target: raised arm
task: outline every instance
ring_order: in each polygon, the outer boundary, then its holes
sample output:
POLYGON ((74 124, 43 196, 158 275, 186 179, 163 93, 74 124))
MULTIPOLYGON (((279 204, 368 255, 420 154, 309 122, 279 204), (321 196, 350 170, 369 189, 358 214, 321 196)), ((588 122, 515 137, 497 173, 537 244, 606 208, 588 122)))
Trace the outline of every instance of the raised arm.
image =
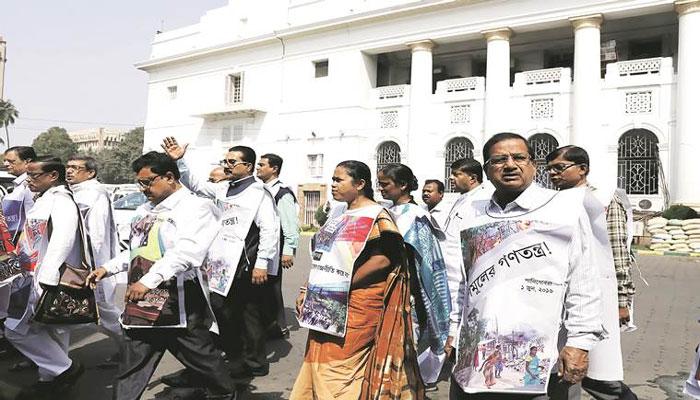
POLYGON ((166 154, 177 163, 180 174, 180 182, 187 188, 198 195, 214 199, 221 187, 214 183, 203 180, 193 174, 189 166, 184 157, 187 150, 188 144, 180 145, 174 137, 165 137, 161 146, 166 154))

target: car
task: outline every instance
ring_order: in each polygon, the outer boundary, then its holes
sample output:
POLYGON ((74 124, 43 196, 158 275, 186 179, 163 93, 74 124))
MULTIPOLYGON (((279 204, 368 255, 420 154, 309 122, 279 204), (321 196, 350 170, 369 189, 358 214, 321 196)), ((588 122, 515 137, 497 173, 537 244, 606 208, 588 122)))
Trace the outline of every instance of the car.
POLYGON ((4 197, 7 194, 13 190, 14 186, 13 180, 17 178, 4 170, 0 170, 0 198, 4 197))
POLYGON ((129 248, 129 244, 128 242, 130 233, 131 223, 137 208, 147 202, 147 197, 140 191, 138 192, 131 192, 124 195, 113 203, 114 218, 117 229, 121 249, 124 250, 129 248))

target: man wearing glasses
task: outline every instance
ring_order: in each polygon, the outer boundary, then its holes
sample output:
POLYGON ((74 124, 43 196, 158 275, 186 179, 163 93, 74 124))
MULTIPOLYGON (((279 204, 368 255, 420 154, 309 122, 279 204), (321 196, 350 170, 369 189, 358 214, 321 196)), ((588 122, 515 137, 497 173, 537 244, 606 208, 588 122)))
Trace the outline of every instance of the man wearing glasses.
MULTIPOLYGON (((588 364, 588 353, 604 335, 600 312, 601 296, 597 283, 597 268, 592 267, 594 256, 592 249, 594 240, 588 215, 583 203, 585 192, 581 190, 558 192, 540 187, 534 183, 536 170, 532 149, 525 138, 513 133, 500 133, 489 139, 483 147, 484 169, 495 190, 490 199, 474 201, 460 228, 466 279, 463 291, 463 312, 458 339, 460 344, 450 395, 450 399, 563 399, 580 397, 580 381, 585 377, 588 364), (494 386, 485 387, 483 375, 473 370, 474 352, 479 351, 479 346, 491 346, 503 343, 516 346, 519 351, 531 347, 545 370, 538 371, 538 379, 526 386, 520 381, 497 380, 494 386), (510 340, 514 337, 521 337, 516 342, 510 340)), ((502 376, 514 373, 506 366, 502 376)))
MULTIPOLYGON (((93 157, 85 156, 73 156, 68 159, 66 166, 66 180, 74 194, 74 198, 80 209, 85 225, 86 231, 89 236, 95 265, 100 266, 117 256, 119 247, 116 225, 112 213, 112 207, 109 194, 97 179, 97 162, 93 157)), ((119 321, 121 310, 116 304, 115 294, 116 288, 116 277, 104 278, 97 286, 95 296, 100 313, 100 324, 104 329, 104 333, 114 340, 117 345, 121 347, 122 331, 119 321)), ((118 353, 108 359, 107 363, 113 363, 118 357, 118 353)))
POLYGON ((597 189, 589 184, 587 178, 590 168, 589 154, 582 148, 570 145, 556 149, 546 156, 547 166, 551 181, 557 189, 564 190, 581 187, 586 188, 591 194, 591 200, 596 199, 600 208, 606 206, 605 214, 600 214, 600 223, 591 225, 597 241, 600 261, 596 262, 601 280, 599 284, 602 290, 604 326, 610 335, 593 348, 589 354, 590 364, 587 376, 582 383, 583 388, 593 397, 600 400, 615 399, 637 399, 636 395, 623 382, 623 366, 620 339, 620 326, 626 326, 630 321, 630 310, 635 289, 630 272, 632 257, 628 242, 628 224, 632 221, 624 204, 629 204, 624 193, 618 190, 613 192, 597 189))
POLYGON ((176 163, 165 154, 152 151, 141 156, 132 162, 132 169, 136 175, 137 181, 148 202, 138 208, 132 221, 129 248, 90 274, 86 280, 93 288, 105 277, 128 270, 128 286, 125 296, 126 306, 121 321, 125 329, 124 355, 121 359, 114 389, 114 400, 140 400, 166 349, 200 377, 198 387, 203 389, 191 392, 187 398, 233 400, 236 396, 234 383, 225 370, 225 363, 209 332, 214 322, 201 269, 209 247, 219 231, 218 211, 210 201, 193 195, 179 183, 180 176, 176 163))
MULTIPOLYGON (((221 221, 222 229, 210 248, 207 265, 212 304, 221 331, 220 342, 230 362, 232 377, 239 378, 268 375, 269 364, 266 358, 266 340, 265 311, 266 297, 271 294, 267 285, 268 275, 278 275, 280 222, 273 198, 262 182, 256 180, 253 175, 256 159, 255 151, 251 147, 237 146, 230 148, 221 164, 231 181, 229 185, 217 184, 201 180, 194 175, 184 157, 188 145, 180 146, 173 137, 166 137, 161 146, 171 158, 177 161, 182 183, 196 194, 214 199, 223 213, 221 221)), ((198 378, 187 371, 163 381, 172 386, 189 386, 198 378)))

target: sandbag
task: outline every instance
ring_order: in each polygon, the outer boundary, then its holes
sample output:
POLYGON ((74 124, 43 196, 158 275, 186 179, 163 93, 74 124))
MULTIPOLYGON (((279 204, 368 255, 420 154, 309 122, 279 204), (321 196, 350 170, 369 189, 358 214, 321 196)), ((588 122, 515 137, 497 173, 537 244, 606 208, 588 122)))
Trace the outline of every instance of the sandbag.
POLYGON ((682 224, 683 220, 675 219, 670 219, 672 220, 668 220, 667 225, 676 226, 682 226, 682 224))
POLYGON ((676 229, 668 231, 668 234, 673 235, 683 235, 686 233, 681 229, 676 229))
POLYGON ((700 218, 693 218, 695 219, 691 219, 683 220, 681 223, 682 226, 692 225, 695 224, 700 225, 700 218))
POLYGON ((667 233, 665 234, 660 233, 652 236, 652 239, 656 239, 671 240, 673 236, 667 233))
POLYGON ((654 225, 658 224, 662 225, 666 225, 668 221, 666 218, 660 217, 656 217, 649 219, 647 222, 648 225, 654 225))
POLYGON ((672 236, 672 238, 675 240, 686 240, 688 239, 688 235, 682 234, 677 234, 672 236))

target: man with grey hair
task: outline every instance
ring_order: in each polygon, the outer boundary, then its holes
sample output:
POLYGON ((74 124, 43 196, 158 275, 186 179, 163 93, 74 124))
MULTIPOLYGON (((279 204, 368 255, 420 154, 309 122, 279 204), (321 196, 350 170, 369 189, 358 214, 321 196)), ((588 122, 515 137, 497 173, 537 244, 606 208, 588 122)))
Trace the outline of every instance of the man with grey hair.
MULTIPOLYGON (((119 245, 116 227, 112 212, 112 206, 109 194, 97 179, 98 167, 96 160, 92 157, 86 156, 73 156, 68 159, 66 166, 66 180, 74 194, 74 198, 79 207, 89 237, 95 266, 102 266, 118 254, 119 245)), ((100 323, 107 335, 120 345, 122 340, 122 330, 119 321, 121 310, 116 304, 115 295, 117 280, 112 276, 101 280, 96 289, 95 295, 100 314, 100 323)))

